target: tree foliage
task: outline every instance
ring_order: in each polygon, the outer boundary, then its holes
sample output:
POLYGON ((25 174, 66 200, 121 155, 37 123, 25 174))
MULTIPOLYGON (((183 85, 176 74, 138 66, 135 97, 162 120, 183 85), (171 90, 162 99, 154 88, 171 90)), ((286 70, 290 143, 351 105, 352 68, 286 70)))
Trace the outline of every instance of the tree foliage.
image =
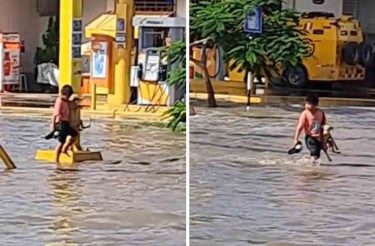
POLYGON ((175 85, 185 90, 186 86, 186 45, 184 41, 179 41, 172 43, 171 46, 166 49, 167 53, 168 60, 170 64, 178 64, 175 68, 170 70, 168 74, 168 82, 171 86, 175 85))
MULTIPOLYGON (((186 88, 186 46, 184 41, 178 41, 171 44, 171 46, 166 48, 167 59, 169 64, 174 64, 173 68, 168 70, 168 84, 171 86, 177 86, 183 93, 185 96, 186 88)), ((178 129, 179 130, 186 131, 186 109, 185 98, 181 98, 183 99, 177 101, 172 108, 165 112, 164 116, 170 120, 167 126, 174 131, 178 129)))
POLYGON ((34 65, 38 65, 42 63, 51 62, 57 65, 58 64, 58 60, 59 38, 59 27, 58 20, 54 20, 54 18, 50 17, 48 22, 48 26, 45 35, 44 33, 42 37, 43 45, 45 47, 37 47, 34 59, 34 65))
POLYGON ((281 9, 281 0, 215 0, 211 1, 201 1, 196 4, 191 4, 190 13, 190 23, 191 41, 208 38, 214 43, 222 47, 226 54, 226 61, 234 59, 235 63, 232 68, 239 65, 247 71, 251 71, 257 76, 262 76, 271 77, 282 67, 294 66, 301 62, 303 57, 311 55, 313 48, 311 41, 304 37, 304 32, 299 27, 299 14, 292 9, 281 9), (250 36, 244 32, 244 22, 246 15, 257 7, 261 7, 263 19, 263 33, 250 36))

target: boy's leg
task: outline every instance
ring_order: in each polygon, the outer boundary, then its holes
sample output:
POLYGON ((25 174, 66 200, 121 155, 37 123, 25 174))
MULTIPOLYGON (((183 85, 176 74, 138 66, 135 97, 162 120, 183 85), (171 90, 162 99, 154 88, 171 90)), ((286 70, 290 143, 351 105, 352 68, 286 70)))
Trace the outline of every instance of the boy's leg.
POLYGON ((62 152, 64 144, 65 144, 67 138, 66 131, 64 131, 64 127, 60 123, 59 127, 60 131, 58 138, 59 143, 57 147, 56 146, 55 154, 56 152, 55 160, 56 164, 60 164, 60 156, 62 152))
POLYGON ((68 136, 64 145, 63 144, 62 153, 63 153, 69 156, 68 151, 73 144, 75 140, 73 137, 69 136, 68 136))
POLYGON ((55 162, 58 166, 60 163, 60 157, 64 143, 59 143, 55 150, 55 162))
POLYGON ((68 155, 68 150, 71 149, 77 138, 78 134, 78 132, 77 132, 69 126, 68 133, 68 138, 63 148, 63 153, 64 153, 68 155))
POLYGON ((315 161, 319 159, 320 158, 321 148, 321 143, 318 139, 308 136, 306 136, 306 145, 309 150, 310 150, 310 154, 312 158, 313 161, 315 161))

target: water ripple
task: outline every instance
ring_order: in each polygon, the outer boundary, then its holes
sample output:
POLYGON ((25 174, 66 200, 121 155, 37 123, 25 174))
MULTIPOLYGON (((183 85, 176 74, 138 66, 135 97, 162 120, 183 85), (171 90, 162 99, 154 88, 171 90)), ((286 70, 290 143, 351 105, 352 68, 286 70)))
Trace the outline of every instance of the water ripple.
POLYGON ((372 218, 375 208, 375 189, 372 189, 375 175, 373 147, 375 118, 375 110, 366 108, 326 108, 329 122, 335 127, 333 134, 343 155, 331 155, 333 162, 328 162, 323 155, 323 162, 320 166, 304 165, 305 149, 302 155, 289 156, 285 153, 290 147, 298 114, 301 109, 297 107, 279 108, 253 108, 249 114, 242 108, 223 108, 212 110, 204 108, 197 108, 198 115, 191 118, 190 173, 191 186, 190 190, 191 208, 191 245, 372 245, 375 241, 375 225, 372 218))
POLYGON ((48 132, 49 124, 48 119, 41 119, 0 115, 0 142, 7 150, 19 168, 11 171, 0 171, 0 196, 2 200, 0 208, 0 235, 1 233, 0 245, 34 245, 181 245, 185 244, 185 135, 172 133, 168 129, 125 124, 127 123, 95 120, 90 128, 83 132, 82 145, 93 150, 102 150, 105 162, 87 162, 74 166, 69 170, 57 170, 54 165, 34 162, 35 151, 40 148, 53 148, 57 142, 43 140, 42 136, 48 132))

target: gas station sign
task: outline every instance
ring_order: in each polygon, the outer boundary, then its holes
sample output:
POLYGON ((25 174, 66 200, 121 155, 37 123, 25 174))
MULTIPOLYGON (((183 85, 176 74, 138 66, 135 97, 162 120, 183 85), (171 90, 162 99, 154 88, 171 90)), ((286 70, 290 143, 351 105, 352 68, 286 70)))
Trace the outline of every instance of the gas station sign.
POLYGON ((244 23, 244 29, 245 33, 261 33, 263 32, 263 28, 262 9, 259 7, 252 10, 251 10, 245 18, 244 23))

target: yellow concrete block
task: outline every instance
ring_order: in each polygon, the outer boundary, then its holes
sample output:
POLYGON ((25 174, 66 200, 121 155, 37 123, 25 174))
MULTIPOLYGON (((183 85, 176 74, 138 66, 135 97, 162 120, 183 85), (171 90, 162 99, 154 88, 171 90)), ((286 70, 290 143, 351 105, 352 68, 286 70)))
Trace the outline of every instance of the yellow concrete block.
MULTIPOLYGON (((61 154, 60 158, 60 162, 62 163, 71 164, 78 162, 89 161, 102 161, 103 159, 101 153, 101 152, 82 151, 79 151, 75 152, 70 152, 69 154, 70 156, 64 155, 66 154, 61 154)), ((36 160, 54 163, 55 159, 55 151, 53 150, 37 150, 35 157, 36 160)))
MULTIPOLYGON (((246 84, 242 82, 230 81, 224 81, 213 79, 211 79, 211 84, 214 90, 215 94, 225 94, 234 95, 245 96, 247 95, 246 84)), ((190 85, 190 92, 199 93, 206 93, 207 91, 205 81, 202 79, 190 79, 189 83, 190 85)))
MULTIPOLYGON (((242 103, 246 104, 248 99, 246 96, 229 95, 215 94, 216 101, 217 100, 221 100, 234 103, 242 103)), ((190 93, 190 98, 192 99, 207 100, 208 96, 206 93, 190 93)), ((259 104, 263 102, 262 97, 256 96, 251 96, 250 99, 250 103, 255 104, 259 104)))

